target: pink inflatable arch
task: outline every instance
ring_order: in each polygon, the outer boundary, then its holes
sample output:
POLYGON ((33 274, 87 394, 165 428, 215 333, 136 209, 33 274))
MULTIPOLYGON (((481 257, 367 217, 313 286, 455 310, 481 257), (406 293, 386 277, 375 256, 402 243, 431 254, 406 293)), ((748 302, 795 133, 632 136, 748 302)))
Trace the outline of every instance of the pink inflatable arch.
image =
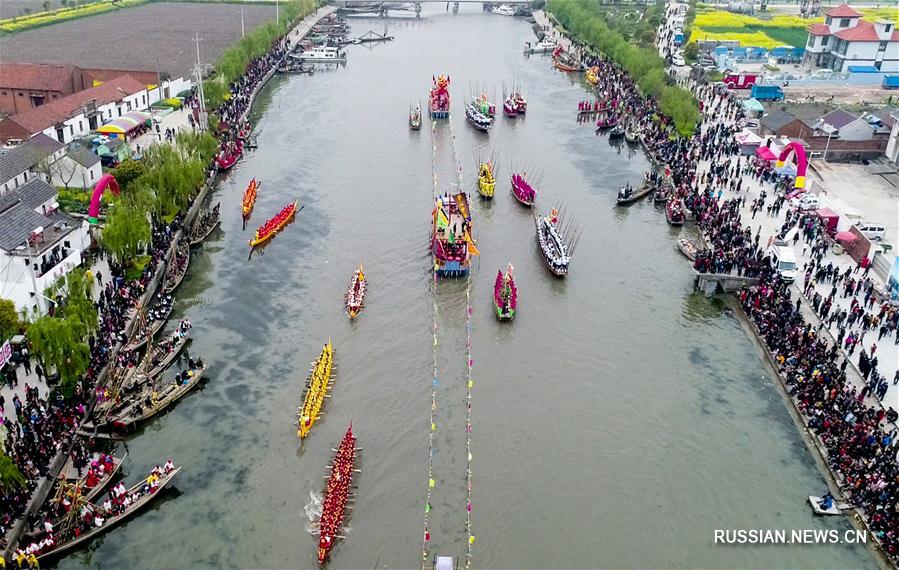
POLYGON ((797 165, 796 176, 794 184, 794 188, 801 189, 805 187, 805 183, 807 168, 807 158, 805 150, 803 146, 796 142, 789 142, 783 149, 780 154, 776 163, 777 168, 782 168, 786 160, 795 154, 796 161, 797 165))
POLYGON ((92 224, 98 223, 98 217, 100 208, 101 198, 105 190, 109 188, 116 197, 120 194, 120 189, 118 184, 114 177, 110 174, 103 174, 94 187, 88 213, 88 221, 92 224))

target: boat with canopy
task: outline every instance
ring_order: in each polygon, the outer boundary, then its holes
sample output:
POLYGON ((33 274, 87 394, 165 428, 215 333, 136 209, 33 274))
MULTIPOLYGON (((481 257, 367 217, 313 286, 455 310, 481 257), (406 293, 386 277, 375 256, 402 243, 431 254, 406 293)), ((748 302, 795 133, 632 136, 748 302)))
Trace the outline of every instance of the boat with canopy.
POLYGON ((445 194, 437 198, 432 214, 432 224, 431 247, 434 263, 434 269, 439 277, 459 277, 467 275, 470 270, 472 256, 478 256, 479 252, 471 235, 472 223, 471 212, 467 194, 462 191, 452 196, 445 194))
POLYGON ((450 110, 450 95, 448 89, 450 82, 449 76, 440 75, 437 77, 432 77, 432 87, 429 94, 429 110, 431 118, 436 119, 445 119, 449 118, 450 110))

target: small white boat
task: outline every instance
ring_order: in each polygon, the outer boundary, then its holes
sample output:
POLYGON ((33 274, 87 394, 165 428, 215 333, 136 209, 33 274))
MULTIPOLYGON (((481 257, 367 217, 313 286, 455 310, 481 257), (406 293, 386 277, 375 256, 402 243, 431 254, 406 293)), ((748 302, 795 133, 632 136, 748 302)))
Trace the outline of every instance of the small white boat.
POLYGON ((556 42, 548 37, 546 37, 538 43, 532 46, 529 43, 525 50, 528 53, 551 53, 556 47, 556 42))
POLYGON ((300 60, 308 62, 341 62, 346 60, 346 55, 336 47, 330 46, 320 46, 304 52, 298 56, 300 60))
POLYGON ((815 514, 823 516, 837 516, 843 514, 843 509, 849 509, 850 505, 843 503, 832 502, 831 507, 827 509, 823 509, 821 505, 822 499, 821 497, 813 496, 808 497, 809 502, 812 507, 815 514))
POLYGON ((515 16, 515 10, 506 4, 503 4, 499 6, 492 9, 492 13, 499 15, 508 16, 515 16))

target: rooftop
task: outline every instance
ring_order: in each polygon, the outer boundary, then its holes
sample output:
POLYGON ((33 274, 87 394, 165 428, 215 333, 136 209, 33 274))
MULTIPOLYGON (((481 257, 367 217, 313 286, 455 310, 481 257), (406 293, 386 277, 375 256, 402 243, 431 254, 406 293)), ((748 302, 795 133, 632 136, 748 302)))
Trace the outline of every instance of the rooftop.
POLYGON ((846 4, 843 4, 824 12, 828 16, 839 18, 849 18, 860 17, 863 15, 861 13, 855 10, 846 4))
POLYGON ((860 117, 841 109, 837 109, 821 117, 821 122, 825 123, 837 129, 839 129, 851 123, 860 117))
POLYGON ((8 118, 33 134, 38 133, 70 118, 86 103, 95 100, 98 105, 119 101, 125 97, 144 90, 145 86, 131 77, 126 75, 112 80, 99 86, 84 90, 18 114, 8 118))
POLYGON ((33 252, 40 253, 51 247, 77 226, 78 222, 60 212, 52 212, 48 216, 38 212, 39 208, 58 194, 56 188, 36 177, 18 188, 0 196, 0 249, 11 253, 18 247, 26 244, 28 239, 36 228, 44 228, 44 240, 34 245, 33 252))
MULTIPOLYGON (((881 41, 875 28, 874 23, 861 20, 856 26, 842 30, 834 34, 838 38, 849 41, 872 42, 877 42, 881 41)), ((894 29, 888 41, 899 41, 899 31, 894 29)))
POLYGON ((0 184, 7 182, 23 172, 32 168, 45 158, 64 147, 64 145, 41 132, 24 143, 10 150, 0 154, 0 184))
POLYGON ((827 24, 821 23, 816 23, 808 26, 807 30, 811 35, 820 36, 825 36, 830 35, 830 28, 827 24))
POLYGON ((22 63, 5 63, 0 63, 0 87, 14 89, 29 89, 45 91, 58 91, 74 90, 73 79, 76 69, 74 65, 53 65, 22 63))
POLYGON ((89 168, 100 162, 100 158, 98 155, 83 147, 79 147, 68 151, 67 156, 74 161, 86 168, 89 168))
POLYGON ((761 125, 775 132, 790 123, 796 120, 794 116, 784 111, 773 111, 763 116, 760 122, 761 125))

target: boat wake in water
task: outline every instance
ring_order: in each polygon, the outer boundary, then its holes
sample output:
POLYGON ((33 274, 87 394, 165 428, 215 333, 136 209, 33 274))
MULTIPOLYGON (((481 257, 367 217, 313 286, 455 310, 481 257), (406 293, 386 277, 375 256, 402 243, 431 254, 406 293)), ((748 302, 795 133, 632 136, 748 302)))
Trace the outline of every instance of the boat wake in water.
POLYGON ((306 529, 309 534, 316 535, 318 534, 318 522, 322 513, 322 507, 323 495, 321 491, 310 491, 309 493, 310 501, 303 507, 308 521, 306 529))

